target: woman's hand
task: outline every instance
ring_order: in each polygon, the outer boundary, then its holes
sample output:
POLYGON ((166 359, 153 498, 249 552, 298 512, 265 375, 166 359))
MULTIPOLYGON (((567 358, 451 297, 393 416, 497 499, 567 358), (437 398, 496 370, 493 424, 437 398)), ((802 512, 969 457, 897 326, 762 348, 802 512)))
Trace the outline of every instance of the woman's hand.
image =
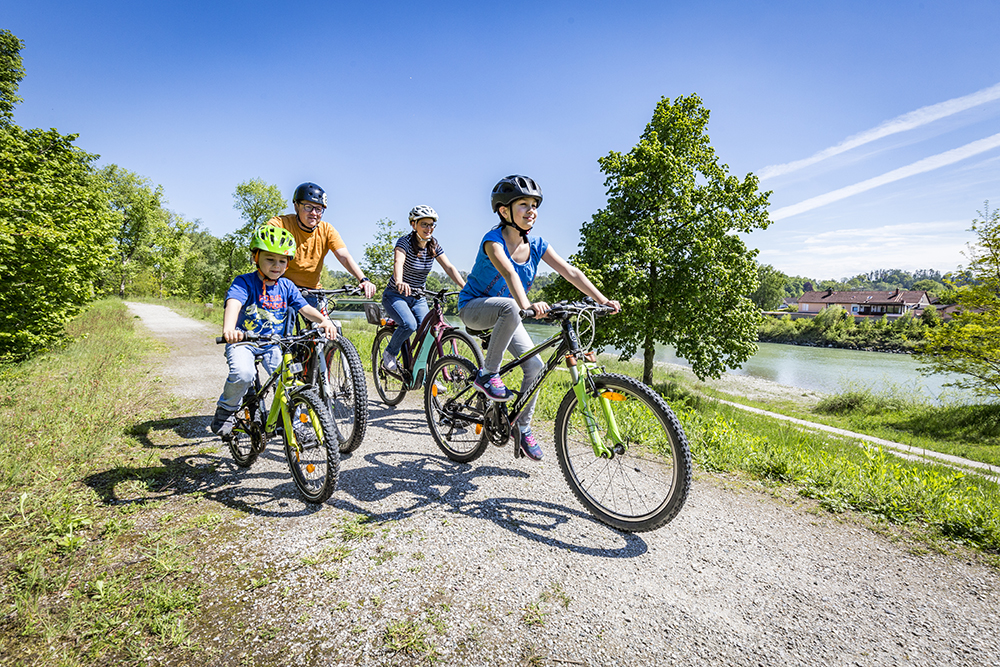
POLYGON ((404 296, 411 296, 411 288, 408 283, 402 281, 396 282, 396 290, 404 296))

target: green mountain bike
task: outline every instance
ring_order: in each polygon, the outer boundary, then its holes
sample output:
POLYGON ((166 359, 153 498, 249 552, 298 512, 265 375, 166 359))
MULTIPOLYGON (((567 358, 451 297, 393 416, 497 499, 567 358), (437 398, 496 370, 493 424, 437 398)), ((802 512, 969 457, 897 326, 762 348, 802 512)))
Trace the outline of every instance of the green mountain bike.
MULTIPOLYGON (((282 362, 263 384, 258 373, 235 415, 235 425, 231 434, 223 438, 238 466, 250 467, 265 449, 269 439, 280 433, 282 437, 287 461, 295 483, 303 497, 310 503, 324 503, 336 488, 340 465, 339 436, 336 425, 314 386, 304 381, 303 365, 294 358, 305 355, 303 348, 316 348, 324 339, 320 330, 311 330, 301 335, 289 336, 262 336, 244 332, 244 340, 235 345, 258 343, 279 345, 282 353, 282 362), (265 409, 265 399, 274 390, 270 410, 265 409)), ((225 343, 224 338, 218 337, 216 343, 225 343)))
MULTIPOLYGON (((553 370, 563 362, 569 372, 571 386, 558 407, 554 432, 556 453, 563 476, 580 502, 599 520, 623 531, 636 532, 655 530, 678 515, 691 488, 692 464, 688 443, 679 422, 665 401, 645 384, 622 374, 609 374, 598 368, 596 356, 589 348, 594 338, 596 317, 612 310, 589 301, 555 303, 545 317, 560 324, 560 332, 500 368, 503 377, 538 353, 555 350, 536 380, 508 403, 493 402, 472 387, 478 368, 462 356, 445 356, 434 362, 425 385, 425 413, 435 442, 450 460, 466 463, 478 459, 490 443, 502 447, 513 441, 514 457, 522 456, 516 422, 529 400, 553 370)), ((469 331, 487 340, 490 331, 469 331)), ((522 317, 534 316, 533 311, 522 311, 522 317)))

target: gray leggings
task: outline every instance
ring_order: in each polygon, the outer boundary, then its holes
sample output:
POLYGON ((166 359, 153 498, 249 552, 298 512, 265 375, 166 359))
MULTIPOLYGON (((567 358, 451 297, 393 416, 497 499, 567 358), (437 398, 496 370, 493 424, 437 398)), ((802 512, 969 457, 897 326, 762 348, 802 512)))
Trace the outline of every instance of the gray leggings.
MULTIPOLYGON (((483 370, 488 373, 494 373, 498 371, 503 358, 504 350, 508 350, 517 358, 535 345, 522 324, 517 303, 510 297, 488 297, 472 299, 459 311, 459 317, 467 327, 474 329, 493 329, 489 345, 485 357, 483 370)), ((520 366, 523 372, 522 388, 530 385, 544 368, 544 362, 537 354, 520 366)), ((537 393, 527 404, 517 422, 522 430, 529 429, 537 398, 537 393)))

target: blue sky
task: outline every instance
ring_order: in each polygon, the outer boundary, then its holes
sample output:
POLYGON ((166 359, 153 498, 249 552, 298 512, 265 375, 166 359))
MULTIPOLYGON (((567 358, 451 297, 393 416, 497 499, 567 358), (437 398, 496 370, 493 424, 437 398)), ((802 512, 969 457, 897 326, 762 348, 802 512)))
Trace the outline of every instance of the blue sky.
POLYGON ((80 134, 78 146, 162 185, 170 208, 220 236, 240 225, 231 197, 237 183, 259 177, 290 194, 300 181, 316 181, 331 194, 327 220, 336 226, 358 259, 381 217, 403 223, 411 206, 429 203, 442 217, 437 234, 455 265, 469 270, 480 237, 495 221, 488 204, 491 185, 510 172, 530 175, 542 185, 545 197, 536 229, 566 258, 577 249, 580 225, 606 202, 599 156, 633 148, 660 98, 698 93, 711 113, 711 145, 734 175, 757 174, 771 194, 772 227, 745 237, 761 260, 788 274, 826 280, 886 268, 952 270, 962 263, 970 222, 988 198, 1000 205, 1000 51, 996 40, 1000 3, 993 2, 660 1, 492 3, 467 2, 118 2, 0 1, 0 25, 23 40, 25 73, 16 123, 80 134))

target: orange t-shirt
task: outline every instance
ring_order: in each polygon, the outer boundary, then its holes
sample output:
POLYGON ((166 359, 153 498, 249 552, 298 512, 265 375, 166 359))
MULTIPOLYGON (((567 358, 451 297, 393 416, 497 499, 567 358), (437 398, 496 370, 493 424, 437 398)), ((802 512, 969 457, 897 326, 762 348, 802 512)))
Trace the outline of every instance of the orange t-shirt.
POLYGON ((320 277, 326 252, 334 252, 346 246, 338 232, 327 222, 321 221, 312 232, 306 232, 299 226, 295 213, 270 218, 267 224, 288 230, 293 234, 296 244, 295 256, 289 263, 284 276, 300 287, 316 289, 320 287, 320 277))

